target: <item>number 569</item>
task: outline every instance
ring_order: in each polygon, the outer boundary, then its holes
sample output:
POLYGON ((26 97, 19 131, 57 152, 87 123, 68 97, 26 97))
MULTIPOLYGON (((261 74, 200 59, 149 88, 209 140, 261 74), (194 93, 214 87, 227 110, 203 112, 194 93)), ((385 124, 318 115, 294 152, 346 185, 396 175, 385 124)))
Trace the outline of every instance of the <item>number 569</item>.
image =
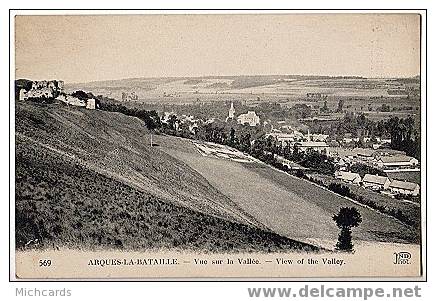
POLYGON ((46 259, 42 260, 43 259, 39 260, 39 267, 46 267, 51 266, 52 262, 50 259, 46 259))

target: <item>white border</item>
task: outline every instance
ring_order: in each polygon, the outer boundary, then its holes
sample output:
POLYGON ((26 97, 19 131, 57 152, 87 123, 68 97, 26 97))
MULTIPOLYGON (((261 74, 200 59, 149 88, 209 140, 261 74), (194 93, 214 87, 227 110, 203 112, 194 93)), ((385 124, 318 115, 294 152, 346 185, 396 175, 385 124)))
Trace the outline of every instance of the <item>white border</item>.
MULTIPOLYGON (((13 101, 15 92, 14 87, 15 72, 14 39, 14 15, 99 15, 106 14, 117 15, 158 14, 256 14, 260 13, 267 14, 327 14, 367 13, 371 14, 382 13, 388 14, 407 13, 420 13, 422 17, 421 69, 421 108, 422 118, 421 122, 422 126, 421 134, 422 140, 421 181, 422 192, 426 191, 422 195, 422 227, 423 231, 422 236, 423 239, 422 252, 423 276, 418 278, 412 277, 403 277, 399 278, 387 277, 370 278, 371 281, 421 281, 426 279, 426 264, 427 260, 426 247, 426 240, 427 236, 426 229, 426 222, 425 214, 427 205, 426 157, 426 147, 425 140, 427 136, 426 126, 426 116, 427 108, 426 106, 427 96, 425 92, 427 87, 426 68, 426 29, 427 15, 425 10, 327 10, 251 10, 247 11, 239 10, 221 10, 217 11, 203 10, 133 10, 100 10, 96 11, 92 10, 75 11, 65 10, 12 10, 10 13, 10 56, 11 61, 9 90, 11 94, 10 115, 10 123, 9 127, 10 131, 10 171, 11 175, 10 182, 10 218, 11 222, 10 233, 11 240, 10 249, 10 280, 21 281, 15 277, 15 231, 14 227, 15 223, 14 201, 15 191, 15 149, 15 109, 13 101)), ((169 278, 165 280, 194 281, 236 281, 264 281, 273 280, 270 278, 169 278)), ((293 281, 368 281, 368 278, 333 278, 290 278, 272 279, 280 281, 286 280, 293 281)), ((124 279, 93 279, 91 280, 110 281, 159 281, 159 279, 124 279)), ((69 279, 77 281, 81 279, 69 279)))

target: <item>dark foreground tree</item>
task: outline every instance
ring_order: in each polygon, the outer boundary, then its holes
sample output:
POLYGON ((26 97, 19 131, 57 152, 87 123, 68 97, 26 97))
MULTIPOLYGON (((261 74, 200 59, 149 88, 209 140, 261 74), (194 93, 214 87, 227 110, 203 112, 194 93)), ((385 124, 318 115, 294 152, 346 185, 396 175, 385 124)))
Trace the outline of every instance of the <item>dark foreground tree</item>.
POLYGON ((353 249, 351 230, 351 228, 359 226, 362 221, 361 215, 357 209, 353 207, 352 208, 344 207, 340 209, 338 214, 333 216, 333 219, 341 230, 341 231, 338 237, 338 241, 336 245, 336 249, 338 250, 351 252, 353 249))

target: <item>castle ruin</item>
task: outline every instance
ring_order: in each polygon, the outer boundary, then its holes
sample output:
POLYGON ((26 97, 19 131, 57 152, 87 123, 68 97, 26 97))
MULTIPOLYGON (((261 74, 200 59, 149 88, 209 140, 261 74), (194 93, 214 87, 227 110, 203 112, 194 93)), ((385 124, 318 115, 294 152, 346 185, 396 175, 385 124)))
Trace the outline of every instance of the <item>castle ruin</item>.
POLYGON ((26 90, 25 88, 21 88, 19 92, 19 100, 36 99, 53 99, 59 96, 63 92, 64 86, 64 81, 53 80, 49 81, 44 80, 42 81, 32 81, 31 85, 30 90, 26 90))

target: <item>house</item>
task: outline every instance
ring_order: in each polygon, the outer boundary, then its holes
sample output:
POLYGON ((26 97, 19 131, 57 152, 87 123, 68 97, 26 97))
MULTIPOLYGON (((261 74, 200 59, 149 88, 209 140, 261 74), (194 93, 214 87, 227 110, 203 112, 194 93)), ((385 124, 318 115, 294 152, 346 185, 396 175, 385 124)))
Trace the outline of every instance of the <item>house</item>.
POLYGON ((357 173, 350 172, 344 171, 339 171, 335 172, 335 178, 339 179, 345 182, 355 184, 360 184, 362 180, 360 175, 357 173))
POLYGON ((359 142, 359 138, 355 137, 344 137, 342 141, 344 142, 342 143, 348 144, 354 142, 359 142))
POLYGON ((92 98, 87 100, 86 109, 90 109, 95 110, 96 106, 95 101, 96 100, 92 98))
POLYGON ((133 92, 128 93, 130 92, 122 92, 121 99, 124 103, 125 100, 125 102, 130 101, 134 101, 138 100, 138 96, 135 91, 131 91, 133 92))
POLYGON ((323 154, 329 155, 330 149, 329 145, 325 142, 317 141, 300 141, 302 142, 297 142, 293 144, 300 150, 306 152, 310 149, 311 149, 320 153, 325 153, 323 154))
POLYGON ((294 131, 290 133, 274 132, 266 135, 266 137, 270 137, 270 136, 277 140, 278 144, 280 144, 280 143, 284 145, 290 144, 293 142, 300 140, 303 136, 303 134, 295 130, 294 131))
POLYGON ((343 158, 338 157, 334 157, 334 162, 337 167, 339 167, 339 170, 344 170, 344 172, 347 168, 347 164, 348 166, 349 162, 343 158))
POLYGON ((171 117, 172 116, 174 115, 176 118, 177 116, 177 114, 173 112, 164 112, 161 118, 161 122, 167 124, 171 117))
POLYGON ((364 179, 363 177, 362 183, 365 188, 369 188, 375 190, 386 190, 389 186, 391 182, 389 178, 388 177, 375 175, 369 174, 365 174, 364 179))
POLYGON ((375 159, 375 162, 378 167, 385 169, 393 169, 408 168, 412 168, 416 167, 419 163, 419 161, 415 158, 409 156, 403 155, 395 155, 393 156, 381 156, 375 159))
POLYGON ((345 133, 344 138, 342 140, 343 143, 348 144, 352 143, 353 142, 357 142, 359 141, 359 137, 356 137, 354 136, 350 133, 345 133))
POLYGON ((70 95, 66 94, 62 94, 57 97, 56 98, 56 99, 65 103, 69 105, 77 106, 82 107, 86 107, 87 104, 86 101, 80 99, 70 95))
POLYGON ((324 134, 319 134, 313 133, 315 134, 309 134, 309 140, 314 141, 326 141, 329 136, 330 135, 324 134))
POLYGON ((197 121, 193 121, 195 122, 189 124, 188 126, 189 132, 192 132, 190 133, 195 134, 198 130, 198 125, 197 121))
POLYGON ((19 94, 19 99, 20 101, 27 100, 27 93, 25 89, 20 89, 19 94))
POLYGON ((420 187, 419 184, 415 183, 397 180, 393 180, 389 186, 389 190, 394 193, 399 194, 410 195, 415 196, 419 195, 420 191, 420 187))
POLYGON ((214 118, 210 118, 206 120, 205 123, 206 124, 210 124, 214 123, 219 119, 214 118))
POLYGON ((371 149, 359 148, 356 153, 357 157, 361 158, 362 159, 367 160, 372 159, 374 155, 374 151, 371 149))
POLYGON ((259 124, 260 123, 260 119, 258 115, 254 112, 256 111, 249 111, 245 114, 242 114, 237 117, 237 120, 238 124, 247 124, 250 126, 255 126, 259 124))

